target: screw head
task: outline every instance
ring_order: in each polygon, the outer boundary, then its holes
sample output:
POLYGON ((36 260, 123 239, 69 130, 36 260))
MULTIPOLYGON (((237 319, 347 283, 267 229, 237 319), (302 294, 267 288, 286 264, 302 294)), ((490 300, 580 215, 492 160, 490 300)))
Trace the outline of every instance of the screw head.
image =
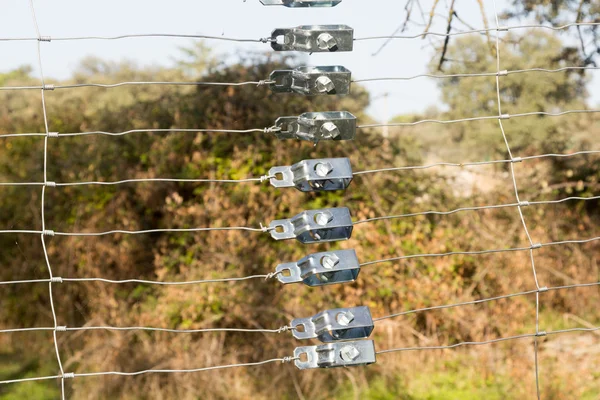
POLYGON ((334 84, 330 78, 326 76, 321 76, 316 79, 316 88, 318 92, 323 93, 328 93, 332 92, 335 88, 334 84))
POLYGON ((335 51, 337 47, 337 42, 335 38, 329 33, 323 33, 317 37, 317 45, 319 49, 324 50, 335 51))
POLYGON ((340 260, 338 256, 334 254, 330 254, 325 256, 324 256, 321 261, 322 266, 327 269, 332 269, 337 265, 339 264, 340 260))
POLYGON ((314 216, 314 220, 317 224, 321 226, 325 226, 332 221, 333 221, 333 215, 329 212, 319 212, 314 216))
POLYGON ((323 137, 324 138, 335 138, 340 135, 340 132, 338 127, 332 122, 327 122, 322 125, 320 130, 323 137))
POLYGON ((316 174, 320 177, 325 177, 330 174, 333 170, 333 166, 328 162, 320 162, 315 165, 314 169, 316 174))
POLYGON ((347 312, 342 312, 336 315, 336 320, 340 325, 344 326, 348 326, 355 318, 354 314, 350 311, 345 311, 347 312))
POLYGON ((342 347, 340 351, 340 356, 343 361, 350 362, 356 360, 360 355, 360 354, 359 350, 355 348, 356 347, 349 345, 345 345, 347 346, 342 347))

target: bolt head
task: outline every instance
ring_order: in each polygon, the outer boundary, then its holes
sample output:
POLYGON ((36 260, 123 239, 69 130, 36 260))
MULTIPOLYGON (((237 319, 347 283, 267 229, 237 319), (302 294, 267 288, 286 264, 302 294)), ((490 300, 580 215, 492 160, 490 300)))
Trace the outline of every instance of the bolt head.
POLYGON ((316 174, 320 177, 325 177, 330 174, 333 170, 333 167, 330 162, 320 162, 315 165, 314 169, 316 174))
POLYGON ((326 76, 321 76, 316 79, 316 88, 318 92, 323 93, 328 93, 332 92, 335 88, 334 84, 330 78, 326 76))
POLYGON ((345 345, 347 346, 342 347, 340 351, 340 357, 341 357, 343 361, 350 362, 356 360, 360 355, 360 354, 359 350, 355 348, 356 347, 349 345, 345 345))
POLYGON ((314 220, 317 224, 321 226, 325 226, 332 221, 333 221, 333 215, 329 212, 319 212, 314 216, 314 220))
POLYGON ((325 256, 324 256, 321 261, 322 266, 327 269, 332 269, 337 265, 339 264, 340 260, 338 256, 334 254, 330 254, 325 256))
POLYGON ((340 134, 339 128, 332 122, 325 122, 321 127, 321 133, 324 138, 330 138, 332 139, 338 137, 340 134))
POLYGON ((337 47, 337 42, 335 38, 329 33, 323 33, 317 37, 317 45, 321 50, 325 50, 334 51, 337 47))
POLYGON ((345 311, 347 312, 342 312, 338 314, 337 313, 336 320, 340 325, 344 326, 348 326, 355 318, 354 314, 350 311, 345 311))

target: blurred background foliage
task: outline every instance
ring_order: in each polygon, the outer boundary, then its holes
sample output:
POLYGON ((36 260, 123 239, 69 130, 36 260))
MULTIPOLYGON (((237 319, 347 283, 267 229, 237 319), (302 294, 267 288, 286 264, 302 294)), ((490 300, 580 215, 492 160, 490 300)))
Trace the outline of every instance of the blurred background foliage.
MULTIPOLYGON (((365 267, 355 284, 314 288, 263 281, 171 287, 133 284, 77 283, 55 284, 53 293, 60 325, 154 326, 168 328, 277 328, 325 309, 368 304, 375 316, 535 289, 528 253, 414 259, 365 267)), ((49 188, 46 195, 46 227, 67 232, 178 227, 257 226, 313 208, 348 206, 356 220, 379 216, 515 202, 511 179, 505 163, 492 166, 436 168, 358 176, 346 193, 303 194, 294 190, 276 190, 267 184, 195 184, 155 183, 49 188)), ((355 171, 442 161, 457 162, 506 159, 508 155, 496 120, 447 125, 428 124, 391 129, 387 138, 377 130, 361 130, 355 142, 318 143, 279 141, 270 134, 168 133, 137 133, 115 137, 96 135, 48 139, 48 180, 59 182, 166 177, 232 179, 263 176, 270 167, 318 157, 350 157, 355 171)), ((46 240, 54 276, 178 281, 246 276, 272 272, 278 263, 295 261, 310 253, 336 248, 354 248, 363 262, 404 255, 528 246, 516 208, 501 209, 403 218, 358 225, 349 242, 305 247, 295 242, 274 242, 267 234, 231 232, 103 236, 90 238, 55 237, 46 240)), ((194 374, 150 375, 128 378, 82 378, 68 381, 67 397, 146 399, 244 398, 471 399, 532 398, 535 388, 532 341, 526 340, 449 351, 409 352, 380 356, 377 364, 367 368, 300 372, 288 364, 194 374)), ((312 111, 348 110, 368 124, 369 92, 355 84, 350 97, 310 97, 273 95, 265 88, 130 86, 111 89, 83 88, 46 92, 50 130, 62 133, 102 130, 112 132, 149 128, 192 128, 241 129, 271 127, 276 117, 312 111)), ((184 334, 94 331, 58 333, 65 371, 133 371, 154 368, 192 368, 289 356, 298 343, 287 334, 184 334)), ((374 336, 378 349, 441 345, 535 332, 535 296, 523 296, 479 305, 411 314, 379 323, 374 336)), ((115 64, 89 57, 67 83, 198 80, 231 82, 264 80, 273 69, 296 65, 296 59, 251 55, 237 65, 221 65, 202 44, 184 50, 175 68, 142 67, 126 62, 115 64)), ((597 399, 600 395, 600 346, 597 335, 562 335, 540 340, 541 389, 545 399, 597 399)), ((507 119, 505 126, 514 156, 600 149, 600 117, 592 113, 553 117, 536 116, 507 119)), ((599 156, 583 156, 529 160, 515 166, 521 198, 528 201, 599 195, 599 156)), ((588 76, 581 70, 556 73, 523 73, 501 78, 503 113, 586 109, 588 76)), ((533 239, 539 243, 600 236, 598 201, 572 201, 523 209, 533 239)), ((419 115, 399 115, 393 120, 409 122, 425 118, 452 119, 496 114, 495 76, 439 80, 444 106, 419 115)), ((548 287, 600 281, 598 242, 542 248, 535 253, 540 285, 548 287)), ((50 332, 1 335, 0 340, 0 379, 56 374, 56 361, 50 332)), ((503 69, 514 70, 543 66, 552 69, 580 62, 555 35, 538 31, 506 34, 501 43, 503 69)), ((541 330, 600 326, 599 287, 549 292, 541 296, 541 330)), ((0 286, 1 327, 52 326, 47 284, 0 286)), ((0 280, 48 278, 38 235, 0 235, 0 280)), ((4 138, 0 144, 0 181, 42 181, 43 138, 4 138)), ((0 132, 44 132, 40 91, 1 91, 0 132)), ((2 229, 40 229, 40 188, 1 186, 2 229)), ((456 74, 494 71, 496 57, 487 37, 467 36, 450 42, 444 72, 456 74)), ((58 384, 52 381, 0 387, 0 399, 57 398, 58 384)), ((29 66, 0 75, 0 86, 38 84, 29 66)), ((539 17, 554 21, 561 14, 550 9, 539 17)), ((521 14, 539 9, 525 1, 521 14)))

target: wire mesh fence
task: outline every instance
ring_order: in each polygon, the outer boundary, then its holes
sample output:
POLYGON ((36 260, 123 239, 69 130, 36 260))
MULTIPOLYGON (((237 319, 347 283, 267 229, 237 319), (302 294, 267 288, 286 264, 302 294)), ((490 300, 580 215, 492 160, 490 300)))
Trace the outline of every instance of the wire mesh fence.
MULTIPOLYGON (((267 184, 276 175, 268 174, 237 179, 134 178, 115 181, 89 181, 55 182, 48 178, 48 164, 53 162, 48 155, 49 146, 65 137, 98 135, 111 137, 135 134, 194 133, 215 133, 253 135, 272 135, 282 130, 276 125, 262 128, 234 129, 220 129, 202 128, 137 129, 118 132, 97 131, 73 132, 52 132, 46 108, 46 91, 85 87, 108 88, 137 85, 256 86, 256 90, 266 90, 276 82, 267 77, 263 80, 240 82, 161 82, 135 81, 111 83, 83 83, 60 85, 47 83, 44 75, 41 47, 56 41, 102 40, 164 37, 264 43, 271 43, 273 38, 230 38, 219 36, 156 33, 107 36, 52 37, 42 35, 39 29, 33 0, 30 0, 31 13, 37 37, 0 38, 0 41, 30 41, 36 43, 41 81, 38 86, 0 86, 1 91, 40 90, 45 132, 33 133, 4 133, 0 137, 7 139, 32 136, 43 138, 43 180, 38 182, 0 182, 0 186, 24 186, 41 187, 41 229, 21 230, 1 230, 0 234, 16 234, 39 235, 48 272, 48 278, 1 281, 0 286, 48 283, 49 304, 54 326, 1 329, 0 334, 36 331, 51 331, 58 364, 58 373, 50 376, 28 377, 0 381, 4 384, 43 380, 59 380, 63 400, 65 396, 65 380, 109 375, 130 376, 159 373, 189 373, 232 368, 253 367, 273 363, 290 363, 302 359, 291 351, 283 356, 258 362, 222 365, 192 369, 152 369, 129 372, 117 371, 95 372, 69 372, 64 369, 57 337, 63 332, 91 331, 96 330, 189 333, 234 332, 264 334, 293 334, 296 329, 292 324, 280 327, 248 329, 234 328, 174 329, 146 326, 61 326, 55 308, 53 293, 57 286, 77 282, 97 282, 109 284, 124 284, 135 283, 166 286, 194 285, 254 280, 275 281, 283 274, 277 271, 240 277, 183 281, 169 281, 134 279, 111 279, 100 277, 55 276, 45 242, 51 237, 93 237, 111 235, 144 235, 156 233, 173 233, 225 231, 238 231, 261 235, 270 235, 276 228, 264 226, 199 227, 191 228, 162 228, 138 230, 115 229, 97 232, 56 232, 46 225, 45 202, 47 191, 73 186, 115 186, 146 183, 170 182, 206 184, 237 184, 260 185, 267 184)), ((600 241, 600 237, 577 238, 543 243, 535 241, 523 212, 524 208, 578 201, 583 202, 600 200, 600 196, 573 196, 552 200, 524 200, 518 185, 515 164, 544 159, 562 159, 600 154, 600 150, 585 150, 562 154, 551 153, 520 157, 514 156, 503 121, 516 118, 547 117, 560 117, 571 114, 595 114, 600 110, 588 109, 553 111, 530 111, 514 114, 504 113, 502 101, 502 78, 515 74, 549 74, 600 69, 594 65, 582 66, 567 66, 557 69, 531 68, 511 71, 502 69, 501 34, 512 30, 535 29, 558 31, 573 27, 598 26, 599 22, 578 22, 555 27, 529 24, 502 27, 495 2, 492 0, 496 27, 444 33, 428 32, 422 34, 361 37, 353 40, 409 40, 425 38, 429 36, 445 38, 462 35, 494 34, 496 65, 496 71, 483 73, 451 74, 442 75, 422 74, 416 76, 354 79, 353 83, 394 80, 411 80, 421 78, 444 79, 477 79, 481 77, 495 77, 498 115, 477 116, 452 120, 423 119, 410 122, 391 122, 357 125, 358 131, 382 127, 404 127, 425 124, 461 124, 476 121, 498 121, 498 133, 505 145, 508 159, 454 162, 441 162, 410 166, 395 166, 352 172, 352 177, 406 171, 414 171, 440 167, 466 168, 487 165, 508 165, 511 184, 505 196, 515 197, 510 203, 462 207, 450 210, 430 210, 394 215, 386 215, 352 220, 352 227, 359 229, 366 224, 381 221, 432 215, 443 216, 472 211, 503 209, 516 209, 528 244, 522 247, 431 253, 402 254, 395 257, 362 261, 359 268, 412 259, 517 252, 528 254, 534 287, 530 290, 451 304, 444 304, 396 312, 372 319, 375 326, 386 320, 416 313, 481 304, 516 297, 535 296, 535 332, 481 341, 465 341, 441 346, 397 347, 376 351, 378 355, 398 352, 449 349, 465 346, 476 346, 516 340, 532 340, 534 348, 534 368, 537 397, 542 398, 538 357, 540 337, 570 333, 599 331, 600 327, 575 328, 546 331, 540 322, 540 299, 548 292, 599 286, 600 282, 595 282, 549 287, 540 284, 536 267, 536 251, 548 247, 583 244, 600 241)))

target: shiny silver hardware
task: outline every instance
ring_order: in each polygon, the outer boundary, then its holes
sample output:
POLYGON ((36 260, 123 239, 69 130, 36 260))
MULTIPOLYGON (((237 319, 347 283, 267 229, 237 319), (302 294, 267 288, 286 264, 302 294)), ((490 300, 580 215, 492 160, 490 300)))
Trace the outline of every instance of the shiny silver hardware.
POLYGON ((313 339, 317 338, 324 343, 368 338, 374 329, 374 323, 369 308, 364 306, 359 307, 334 309, 324 311, 309 318, 295 319, 291 322, 293 336, 298 339, 313 339))
POLYGON ((283 263, 278 265, 276 269, 277 279, 284 284, 288 284, 302 282, 306 285, 311 287, 322 286, 341 283, 354 282, 357 278, 360 272, 360 264, 355 251, 351 249, 316 253, 306 256, 296 263, 283 263))
POLYGON ((292 8, 307 7, 332 7, 338 5, 343 0, 260 0, 263 5, 281 5, 292 8))
POLYGON ((302 370, 307 369, 358 366, 372 364, 376 362, 376 354, 373 340, 360 340, 362 341, 340 342, 311 346, 299 347, 295 349, 294 354, 296 367, 302 370))
POLYGON ((351 237, 353 226, 349 209, 345 207, 340 208, 335 208, 311 210, 305 211, 290 219, 272 221, 269 226, 272 237, 277 240, 291 239, 295 238, 302 243, 317 243, 346 240, 351 237))
POLYGON ((328 158, 322 159, 304 160, 291 166, 274 167, 269 170, 269 175, 275 177, 270 179, 271 185, 275 187, 294 187, 303 192, 329 191, 342 190, 347 188, 352 180, 353 176, 351 164, 348 158, 328 158))
POLYGON ((353 50, 354 38, 354 31, 351 27, 344 25, 305 25, 294 28, 282 28, 273 30, 271 37, 271 46, 276 51, 300 51, 312 53, 317 52, 344 52, 353 50), (278 41, 279 37, 283 37, 283 42, 278 41))
POLYGON ((281 128, 275 132, 276 137, 280 139, 297 139, 309 141, 317 143, 321 140, 353 140, 356 135, 357 126, 356 117, 352 114, 346 111, 336 111, 332 112, 315 112, 305 113, 299 116, 283 117, 278 118, 275 122, 275 127, 281 128))
POLYGON ((293 92, 305 95, 345 95, 350 92, 351 80, 351 72, 342 66, 328 66, 308 67, 299 67, 293 70, 276 70, 271 73, 269 80, 273 82, 268 85, 273 92, 282 93, 288 93, 293 92))

